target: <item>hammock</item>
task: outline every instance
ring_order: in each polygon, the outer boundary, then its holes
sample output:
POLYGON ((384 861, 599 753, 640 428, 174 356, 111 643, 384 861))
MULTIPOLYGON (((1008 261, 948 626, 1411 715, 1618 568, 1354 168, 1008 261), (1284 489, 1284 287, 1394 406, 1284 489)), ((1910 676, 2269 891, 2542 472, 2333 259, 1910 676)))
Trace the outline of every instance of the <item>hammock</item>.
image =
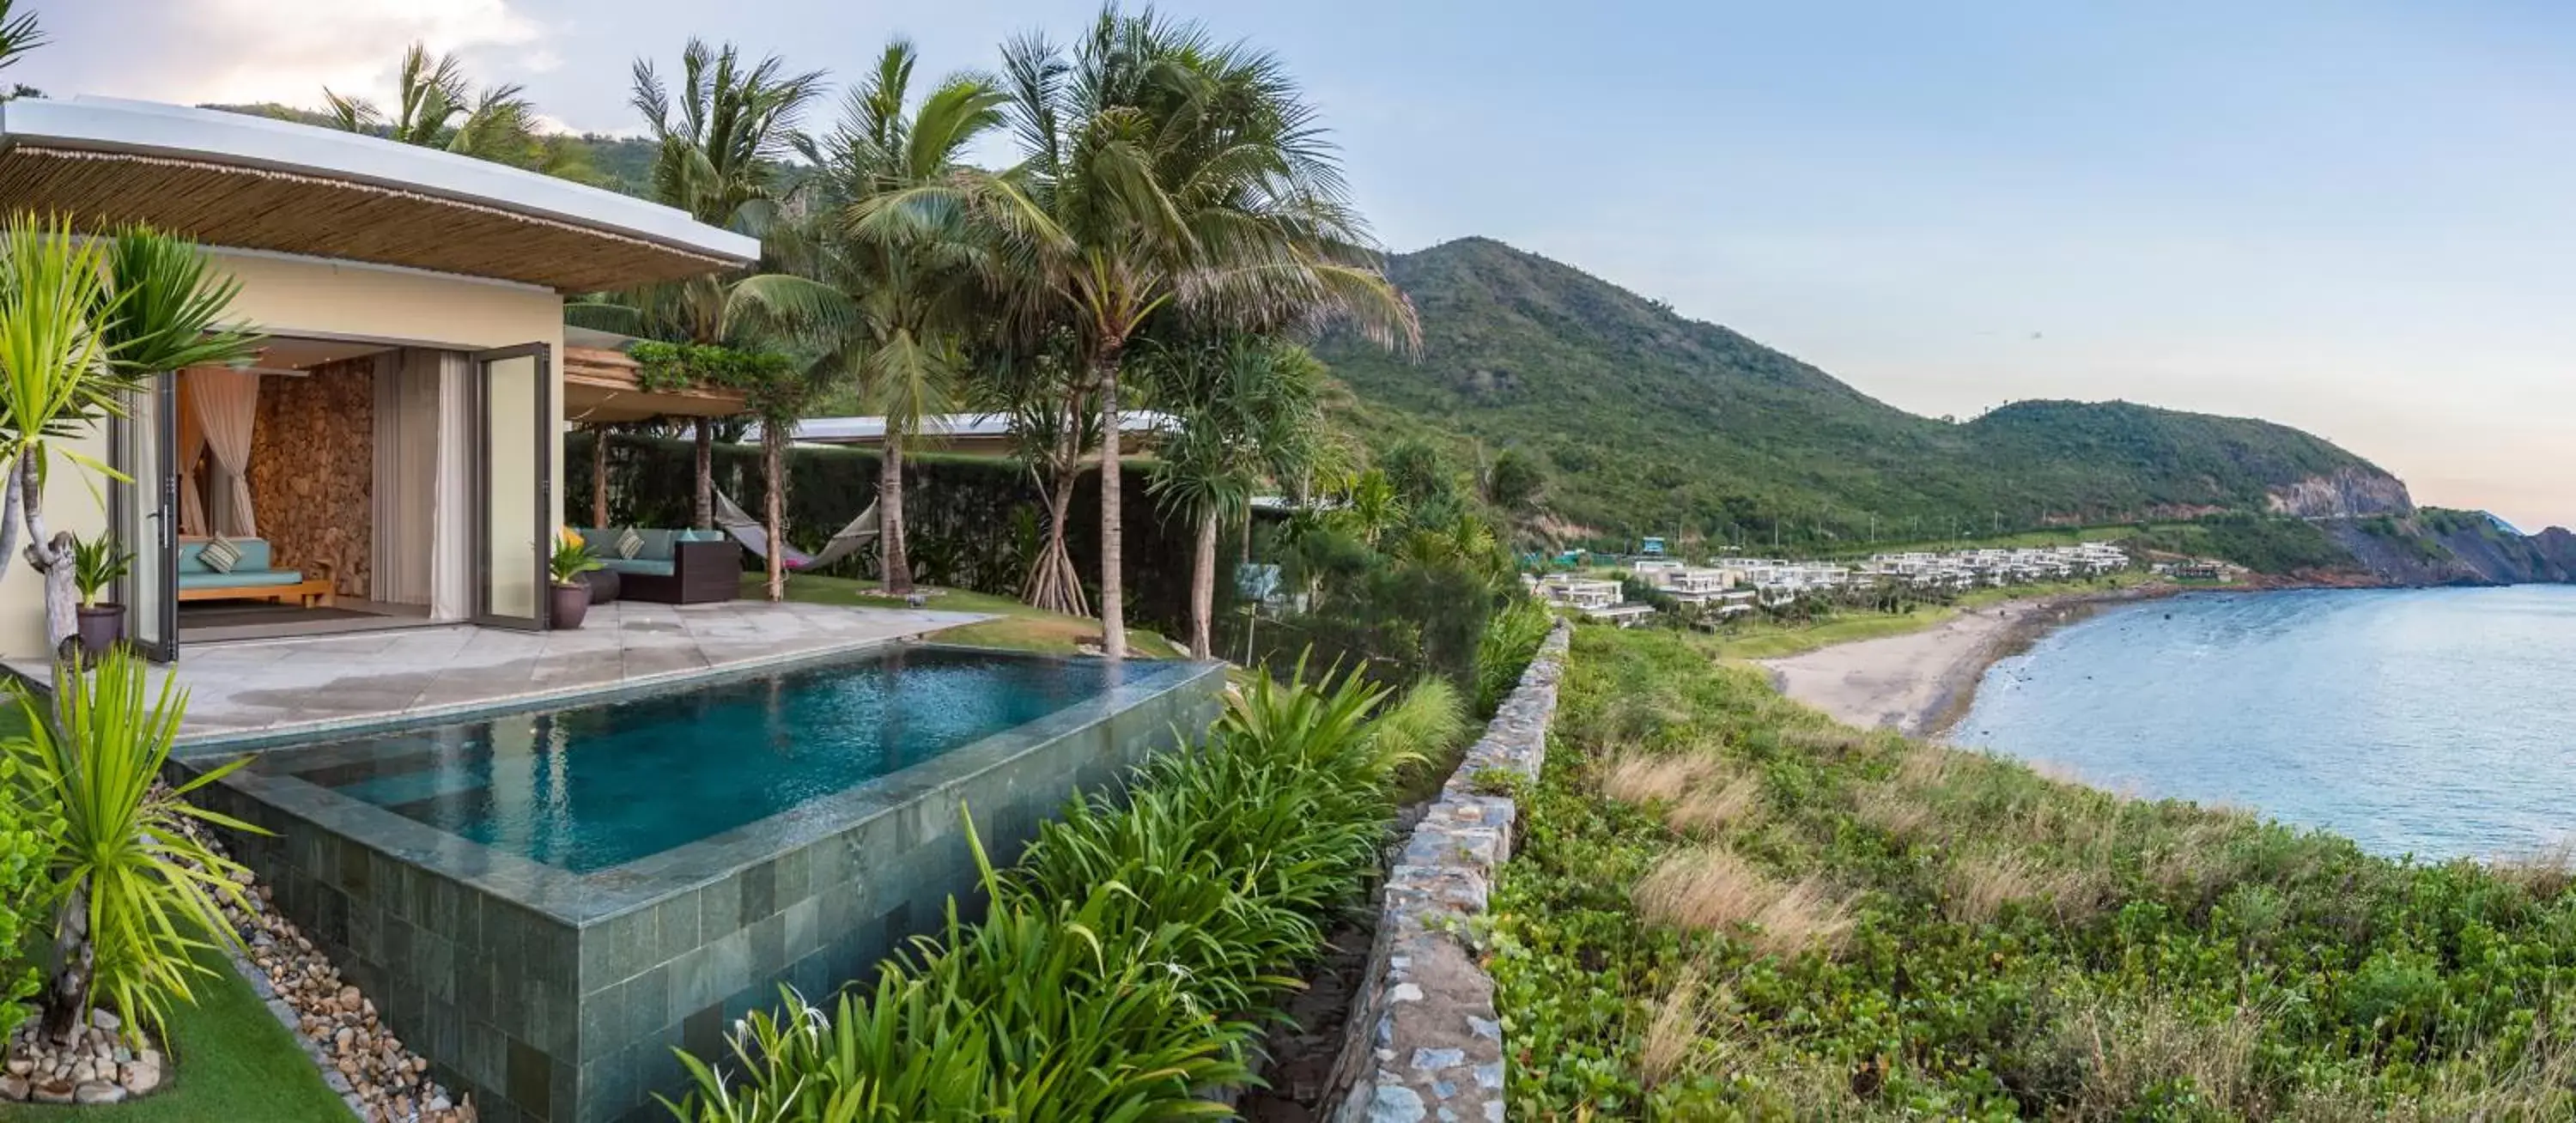
MULTIPOLYGON (((880 533, 877 504, 873 502, 833 536, 819 552, 810 555, 782 543, 781 565, 785 570, 796 571, 826 567, 849 556, 877 538, 880 533)), ((746 513, 719 489, 713 492, 716 523, 754 555, 766 558, 767 534, 765 526, 746 513)))

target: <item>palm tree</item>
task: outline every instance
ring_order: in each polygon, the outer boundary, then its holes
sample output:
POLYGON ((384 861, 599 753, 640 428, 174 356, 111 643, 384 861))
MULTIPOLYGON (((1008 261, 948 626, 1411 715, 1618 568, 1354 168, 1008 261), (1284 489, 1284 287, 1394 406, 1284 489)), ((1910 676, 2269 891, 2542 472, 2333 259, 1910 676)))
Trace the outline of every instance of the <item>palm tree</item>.
POLYGON ((1338 518, 1372 549, 1378 546, 1384 535, 1407 520, 1410 514, 1391 478, 1380 468, 1371 468, 1351 481, 1338 518))
POLYGON ((1088 615, 1087 600, 1069 550, 1066 532, 1075 489, 1082 464, 1097 445, 1099 417, 1090 394, 1092 387, 1069 352, 1069 340, 1049 337, 1028 348, 1013 347, 1008 339, 993 342, 971 390, 980 408, 1007 416, 1015 455, 1030 472, 1047 507, 1044 541, 1031 559, 1022 584, 1022 601, 1038 608, 1068 615, 1088 615))
POLYGON ((255 350, 255 335, 224 322, 238 283, 210 274, 206 258, 194 245, 136 227, 106 241, 79 237, 64 223, 19 218, 0 231, 0 461, 8 464, 8 483, 0 500, 0 559, 12 554, 22 518, 29 538, 27 557, 45 581, 48 643, 63 653, 76 635, 71 533, 48 534, 43 505, 44 483, 58 454, 77 468, 113 471, 64 445, 101 420, 125 413, 125 396, 153 374, 243 357, 255 350))
POLYGON ((1191 656, 1210 658, 1216 550, 1220 524, 1247 517, 1254 490, 1263 479, 1292 480, 1302 476, 1321 448, 1323 366, 1301 347, 1261 337, 1237 336, 1180 349, 1146 366, 1157 400, 1168 402, 1178 414, 1178 429, 1165 437, 1151 471, 1150 489, 1167 507, 1191 520, 1195 532, 1191 592, 1191 656))
POLYGON ((866 200, 947 181, 964 167, 967 149, 1001 122, 1003 95, 984 79, 961 74, 944 80, 914 107, 909 88, 917 58, 911 43, 898 39, 886 45, 870 78, 850 91, 836 130, 802 149, 819 170, 822 193, 831 204, 817 231, 819 276, 848 296, 854 313, 839 343, 867 408, 885 417, 885 441, 880 466, 881 571, 887 593, 912 590, 903 523, 903 457, 907 441, 919 434, 925 418, 946 411, 958 397, 964 335, 983 307, 964 211, 916 210, 905 215, 918 225, 851 224, 849 208, 866 200))
MULTIPOLYGON (((805 107, 822 91, 823 75, 818 70, 788 75, 775 55, 745 68, 733 44, 715 50, 693 37, 683 48, 678 102, 649 59, 633 63, 630 103, 644 118, 657 147, 651 178, 654 200, 687 212, 696 220, 761 238, 772 232, 786 191, 780 175, 805 107)), ((734 343, 761 315, 788 322, 827 318, 838 294, 789 275, 757 271, 729 276, 703 276, 625 294, 616 302, 634 310, 624 317, 592 301, 567 308, 573 323, 637 332, 676 341, 715 345, 734 343)), ((712 435, 707 418, 692 419, 695 445, 693 526, 712 526, 712 435)))
POLYGON ((854 228, 917 226, 922 215, 969 208, 993 241, 980 266, 1009 293, 1020 321, 1066 329, 1100 406, 1101 604, 1104 654, 1124 657, 1120 430, 1122 361, 1130 341, 1149 316, 1168 308, 1209 324, 1258 329, 1347 318, 1382 343, 1419 338, 1411 308, 1384 279, 1360 218, 1349 205, 1336 154, 1277 58, 1246 46, 1216 42, 1197 26, 1109 8, 1071 53, 1033 36, 1005 45, 1006 118, 1021 143, 1023 163, 1005 174, 962 171, 943 182, 883 195, 854 209, 854 228))
POLYGON ((454 54, 431 55, 421 42, 408 46, 398 67, 395 106, 390 114, 366 99, 324 90, 335 128, 381 135, 400 143, 434 148, 520 167, 539 167, 546 150, 535 134, 535 108, 518 84, 505 84, 474 91, 454 54))
POLYGON ((12 14, 13 0, 0 0, 0 70, 14 65, 21 57, 47 41, 33 12, 12 14))

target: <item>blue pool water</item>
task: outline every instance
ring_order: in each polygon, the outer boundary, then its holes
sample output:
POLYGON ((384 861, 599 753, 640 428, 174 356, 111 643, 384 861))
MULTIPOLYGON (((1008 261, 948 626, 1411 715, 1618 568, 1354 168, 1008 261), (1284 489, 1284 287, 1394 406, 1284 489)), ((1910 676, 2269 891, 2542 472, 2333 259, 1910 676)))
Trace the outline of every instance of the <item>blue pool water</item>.
POLYGON ((2576 689, 2576 587, 2522 586, 2513 588, 2207 594, 2116 608, 2050 636, 1987 673, 1969 715, 1951 732, 1954 741, 2064 765, 2089 782, 2144 794, 2233 803, 2297 825, 2331 828, 2380 853, 2437 857, 2510 855, 2550 844, 2576 829, 2576 689))
POLYGON ((262 753, 256 771, 287 774, 479 843, 580 874, 605 869, 757 821, 1054 713, 1106 690, 1112 671, 1106 663, 922 648, 609 703, 508 715, 341 742, 262 753))

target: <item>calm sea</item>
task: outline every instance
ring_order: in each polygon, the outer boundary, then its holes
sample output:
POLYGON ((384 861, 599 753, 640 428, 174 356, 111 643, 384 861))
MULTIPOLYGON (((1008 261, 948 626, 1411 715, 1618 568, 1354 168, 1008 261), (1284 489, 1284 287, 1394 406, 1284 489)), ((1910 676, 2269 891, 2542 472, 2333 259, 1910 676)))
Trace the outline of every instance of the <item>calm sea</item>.
POLYGON ((2383 854, 2509 856, 2576 834, 2576 586, 2525 586, 2493 589, 2196 594, 2117 608, 2049 636, 1988 672, 1970 713, 1950 734, 1959 743, 2065 766, 2090 783, 2143 794, 2238 804, 2291 824, 2334 829, 2383 854))

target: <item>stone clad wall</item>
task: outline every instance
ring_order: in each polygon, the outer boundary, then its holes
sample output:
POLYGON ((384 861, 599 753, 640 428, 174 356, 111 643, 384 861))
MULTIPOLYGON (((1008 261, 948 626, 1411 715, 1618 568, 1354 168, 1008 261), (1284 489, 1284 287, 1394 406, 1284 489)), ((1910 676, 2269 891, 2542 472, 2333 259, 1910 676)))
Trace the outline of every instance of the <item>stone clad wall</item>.
POLYGON ((282 567, 313 570, 318 562, 329 562, 336 593, 359 598, 370 594, 372 535, 374 360, 372 356, 321 365, 303 377, 262 377, 248 473, 258 527, 282 567))
POLYGON ((1484 793, 1483 775, 1497 769, 1534 780, 1540 772, 1569 637, 1569 626, 1560 621, 1405 844, 1386 885, 1376 938, 1331 1087, 1342 1094, 1332 1117, 1343 1123, 1409 1123, 1416 1120, 1502 1120, 1504 1048, 1490 980, 1456 931, 1461 921, 1485 911, 1491 885, 1509 856, 1517 810, 1511 797, 1484 793))

